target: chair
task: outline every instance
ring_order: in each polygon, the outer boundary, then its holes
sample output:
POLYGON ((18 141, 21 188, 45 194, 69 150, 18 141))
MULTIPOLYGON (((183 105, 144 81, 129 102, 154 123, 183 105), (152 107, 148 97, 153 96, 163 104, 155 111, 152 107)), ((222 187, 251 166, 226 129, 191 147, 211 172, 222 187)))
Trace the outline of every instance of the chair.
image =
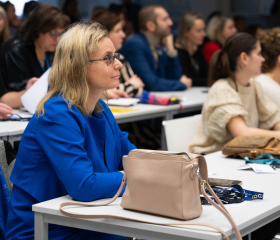
POLYGON ((5 229, 8 212, 8 207, 10 203, 10 193, 12 189, 12 182, 10 181, 10 177, 15 161, 16 153, 15 151, 9 142, 2 140, 0 140, 0 239, 6 240, 5 239, 5 229))
POLYGON ((165 141, 166 141, 166 149, 169 151, 189 151, 189 147, 190 143, 194 136, 197 130, 197 128, 201 118, 201 114, 192 116, 176 119, 164 121, 162 122, 165 141))

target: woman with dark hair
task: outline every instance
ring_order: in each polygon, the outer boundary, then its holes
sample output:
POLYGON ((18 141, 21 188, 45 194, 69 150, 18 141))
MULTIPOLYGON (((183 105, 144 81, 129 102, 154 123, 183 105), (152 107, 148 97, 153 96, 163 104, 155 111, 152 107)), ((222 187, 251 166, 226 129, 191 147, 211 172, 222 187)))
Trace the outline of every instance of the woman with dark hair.
POLYGON ((25 22, 28 18, 30 14, 32 11, 33 10, 38 6, 41 4, 37 1, 32 0, 30 1, 25 3, 24 6, 22 20, 22 22, 25 22))
POLYGON ((65 0, 62 7, 62 12, 70 18, 70 20, 71 24, 75 22, 79 21, 78 6, 78 1, 76 0, 65 0))
POLYGON ((268 135, 280 138, 280 111, 277 105, 264 94, 260 85, 252 78, 260 73, 263 60, 265 59, 261 56, 261 49, 260 44, 256 38, 249 34, 245 33, 238 33, 228 38, 222 49, 214 54, 210 64, 209 79, 211 86, 209 93, 202 109, 202 118, 197 132, 190 146, 190 150, 195 153, 209 153, 221 150, 224 144, 235 137, 243 135, 268 135))
POLYGON ((201 48, 199 48, 203 43, 205 35, 205 26, 203 18, 199 15, 192 13, 185 13, 182 18, 179 25, 179 31, 177 41, 175 45, 177 48, 180 61, 182 68, 183 74, 192 79, 192 86, 207 86, 208 70, 208 65, 205 59, 201 48))
MULTIPOLYGON (((123 31, 123 22, 120 17, 113 13, 105 10, 101 12, 96 15, 91 19, 98 22, 105 27, 108 31, 108 36, 112 41, 117 52, 121 49, 124 39, 126 35, 123 31)), ((140 78, 136 75, 134 73, 129 63, 125 59, 123 55, 120 55, 120 60, 124 66, 120 71, 120 84, 118 89, 123 90, 131 97, 135 97, 141 95, 143 91, 144 84, 140 78)))
POLYGON ((5 42, 2 46, 0 53, 0 71, 1 69, 3 79, 0 83, 1 87, 0 94, 0 100, 13 108, 17 108, 22 106, 20 97, 36 80, 39 77, 51 66, 54 51, 61 34, 69 24, 69 18, 56 8, 50 5, 41 5, 34 9, 28 19, 21 28, 17 36, 5 42))
POLYGON ((18 29, 20 27, 21 21, 16 15, 15 12, 15 6, 9 1, 7 1, 3 3, 2 6, 5 10, 7 15, 9 26, 11 36, 15 36, 18 29))

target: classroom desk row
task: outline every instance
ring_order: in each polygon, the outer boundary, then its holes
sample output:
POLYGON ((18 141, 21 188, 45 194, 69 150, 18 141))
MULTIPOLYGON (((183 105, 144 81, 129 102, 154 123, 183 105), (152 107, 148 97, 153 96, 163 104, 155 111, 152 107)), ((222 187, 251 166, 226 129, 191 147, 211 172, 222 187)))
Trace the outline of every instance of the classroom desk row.
MULTIPOLYGON (((59 208, 60 203, 67 201, 73 201, 68 195, 33 205, 32 209, 35 214, 35 240, 44 240, 48 239, 48 223, 50 223, 84 229, 103 232, 137 238, 151 240, 185 240, 196 239, 219 240, 223 239, 221 234, 214 230, 203 226, 188 226, 172 227, 149 224, 117 219, 104 218, 96 219, 76 219, 67 217, 60 213, 59 208)), ((244 164, 244 160, 227 158, 221 152, 217 152, 205 156, 208 167, 208 172, 215 175, 210 177, 241 180, 244 189, 256 191, 264 193, 264 199, 260 200, 246 201, 242 203, 225 205, 235 221, 240 231, 242 236, 244 236, 270 222, 280 217, 280 192, 279 188, 275 187, 275 183, 280 181, 280 170, 276 169, 276 174, 257 174, 250 170, 236 170, 240 165, 244 164)), ((131 217, 149 221, 164 222, 172 222, 175 220, 162 217, 122 209, 119 204, 122 198, 106 207, 85 208, 76 207, 70 210, 77 213, 96 214, 113 214, 119 216, 131 217)), ((234 239, 234 234, 231 225, 221 213, 217 209, 210 205, 203 205, 203 212, 200 217, 190 221, 195 222, 210 223, 220 227, 228 235, 230 239, 234 239)))
MULTIPOLYGON (((158 96, 163 96, 168 97, 175 96, 181 99, 181 104, 177 104, 166 106, 143 104, 138 104, 134 106, 126 108, 128 111, 112 111, 118 124, 131 122, 161 117, 165 120, 169 120, 173 118, 176 114, 196 111, 201 109, 204 102, 206 98, 208 89, 207 87, 193 87, 188 90, 184 91, 170 92, 154 92, 151 94, 155 94, 158 96)), ((0 139, 8 140, 12 143, 20 139, 28 123, 24 121, 5 121, 0 123, 0 139)), ((23 111, 19 110, 15 110, 14 112, 19 114, 23 111)))

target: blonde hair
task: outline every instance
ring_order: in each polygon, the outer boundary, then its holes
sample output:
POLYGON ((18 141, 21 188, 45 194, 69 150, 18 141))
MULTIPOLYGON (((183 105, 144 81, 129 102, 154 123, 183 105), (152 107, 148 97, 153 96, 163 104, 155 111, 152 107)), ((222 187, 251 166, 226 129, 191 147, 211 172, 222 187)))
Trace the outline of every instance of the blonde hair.
POLYGON ((262 65, 262 72, 265 73, 272 71, 275 67, 277 63, 277 59, 280 54, 280 28, 278 27, 277 27, 264 31, 260 37, 261 51, 262 56, 266 59, 265 60, 262 65))
MULTIPOLYGON (((96 22, 91 23, 77 23, 69 27, 69 28, 61 37, 57 45, 53 63, 49 76, 49 81, 50 89, 46 96, 42 99, 37 108, 37 113, 38 117, 44 114, 44 104, 51 98, 57 94, 61 94, 68 104, 69 110, 73 104, 80 110, 83 115, 89 115, 87 108, 87 101, 89 93, 89 89, 86 76, 89 63, 90 56, 97 50, 99 41, 108 35, 107 31, 103 26, 96 22)), ((102 109, 100 105, 96 104, 95 109, 96 113, 100 113, 102 109)))
POLYGON ((4 22, 4 29, 2 33, 0 33, 0 41, 2 38, 3 42, 7 41, 10 37, 10 33, 9 28, 7 17, 5 10, 0 6, 0 17, 3 18, 4 22))
POLYGON ((208 24, 206 32, 208 37, 211 41, 217 42, 220 44, 224 43, 223 42, 222 35, 223 30, 227 20, 231 19, 223 15, 219 15, 211 18, 208 24))
POLYGON ((185 33, 187 32, 193 27, 195 20, 201 19, 203 20, 202 16, 199 15, 194 13, 185 13, 181 19, 179 26, 178 37, 177 42, 182 48, 186 49, 186 38, 185 33))

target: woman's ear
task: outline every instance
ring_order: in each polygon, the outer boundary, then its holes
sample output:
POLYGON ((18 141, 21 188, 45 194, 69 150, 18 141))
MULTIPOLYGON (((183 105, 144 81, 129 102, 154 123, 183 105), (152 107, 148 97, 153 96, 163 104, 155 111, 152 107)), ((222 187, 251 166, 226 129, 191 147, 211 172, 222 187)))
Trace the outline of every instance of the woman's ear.
POLYGON ((239 57, 239 59, 242 67, 243 66, 247 66, 249 58, 249 56, 244 52, 242 52, 239 57))
POLYGON ((277 60, 277 65, 280 66, 280 55, 278 55, 277 60))

